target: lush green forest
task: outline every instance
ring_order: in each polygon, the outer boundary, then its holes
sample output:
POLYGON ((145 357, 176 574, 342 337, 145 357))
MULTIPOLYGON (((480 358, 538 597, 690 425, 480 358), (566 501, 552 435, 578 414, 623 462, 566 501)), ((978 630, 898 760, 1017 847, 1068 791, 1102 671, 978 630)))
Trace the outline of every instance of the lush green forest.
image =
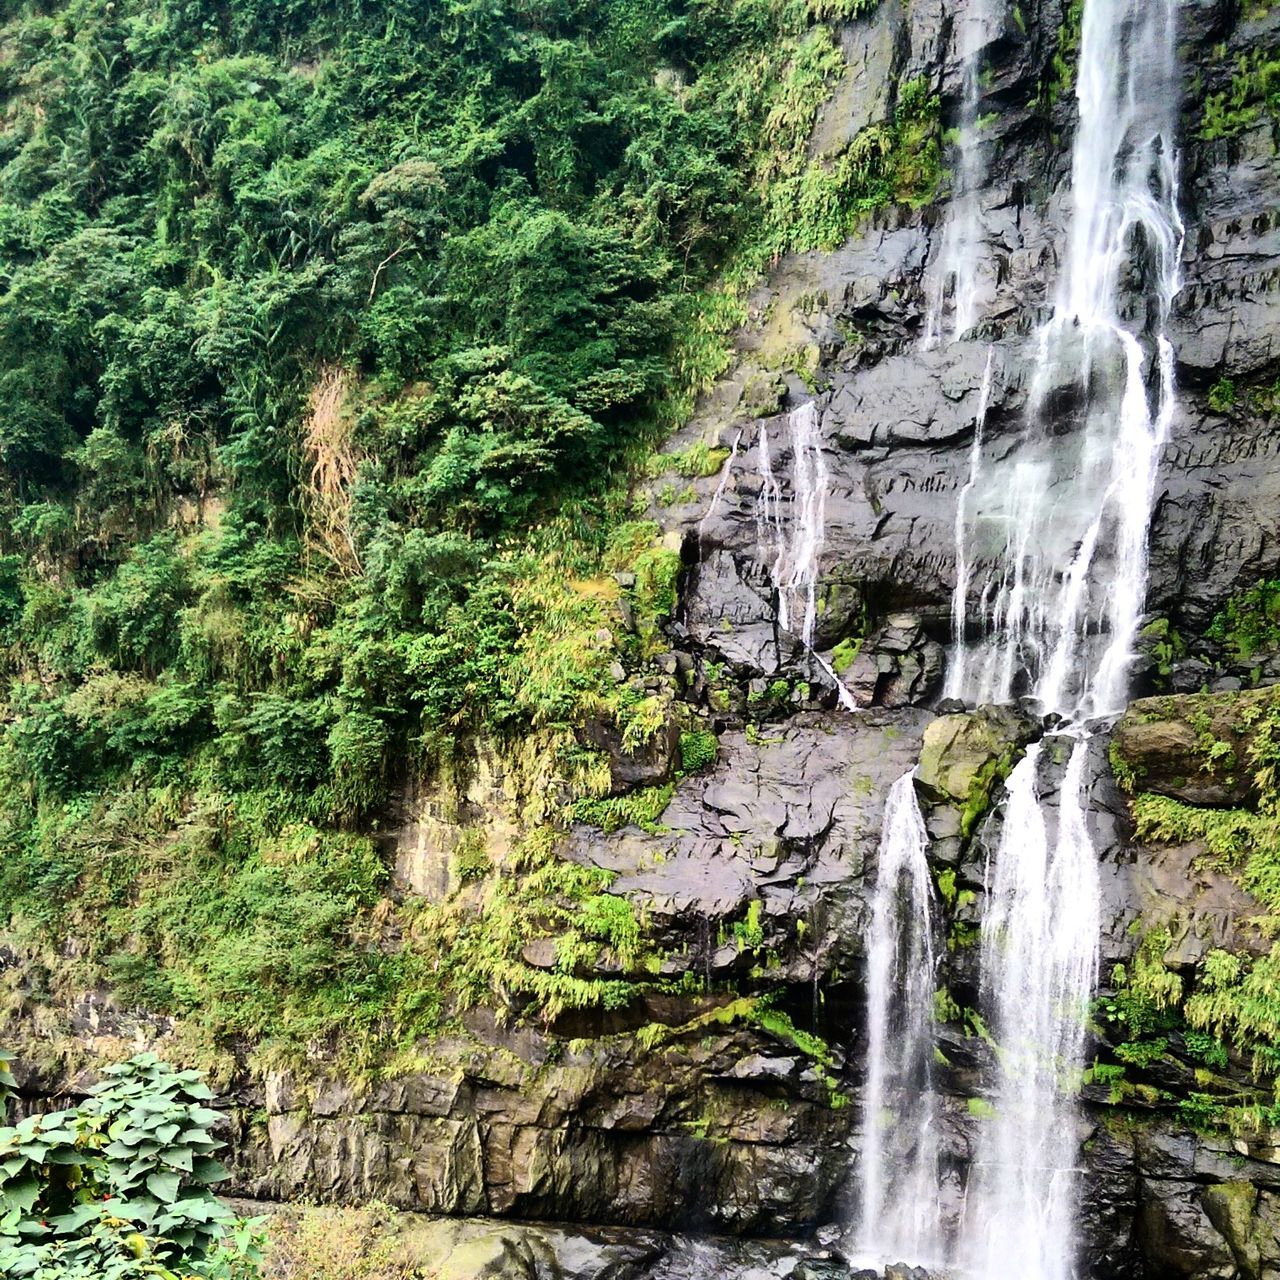
POLYGON ((74 980, 108 980, 126 1000, 185 1016, 204 1049, 265 1042, 284 1049, 327 1031, 352 1032, 367 1055, 437 1026, 452 1008, 501 988, 544 1009, 625 997, 624 986, 523 969, 516 956, 528 935, 564 932, 563 954, 607 940, 633 955, 641 944, 629 906, 607 894, 607 877, 559 864, 550 851, 569 805, 599 791, 600 761, 572 732, 586 715, 610 717, 634 744, 655 730, 654 707, 608 676, 613 663, 642 668, 680 565, 628 497, 650 454, 723 367, 746 287, 781 252, 837 242, 868 209, 931 195, 938 175, 937 107, 920 85, 905 85, 892 120, 866 129, 835 161, 811 161, 805 147, 819 106, 842 63, 831 24, 871 6, 867 0, 76 0, 4 4, 0 44, 0 610, 4 682, 0 769, 0 911, 32 949, 75 938, 74 980), (481 913, 386 902, 387 867, 373 840, 395 788, 409 772, 448 768, 459 741, 480 730, 510 744, 534 743, 542 800, 512 876, 494 876, 481 913), (605 641, 621 569, 633 572, 640 635, 605 641))

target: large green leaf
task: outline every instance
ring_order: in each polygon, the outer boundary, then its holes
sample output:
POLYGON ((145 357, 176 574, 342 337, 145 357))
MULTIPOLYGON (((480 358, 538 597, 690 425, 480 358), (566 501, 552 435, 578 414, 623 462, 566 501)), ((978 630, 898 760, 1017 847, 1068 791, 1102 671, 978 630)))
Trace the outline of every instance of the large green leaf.
POLYGON ((146 1185, 149 1191, 159 1200, 165 1203, 171 1203, 177 1198, 181 1183, 181 1178, 178 1173, 166 1171, 157 1171, 146 1178, 146 1185))

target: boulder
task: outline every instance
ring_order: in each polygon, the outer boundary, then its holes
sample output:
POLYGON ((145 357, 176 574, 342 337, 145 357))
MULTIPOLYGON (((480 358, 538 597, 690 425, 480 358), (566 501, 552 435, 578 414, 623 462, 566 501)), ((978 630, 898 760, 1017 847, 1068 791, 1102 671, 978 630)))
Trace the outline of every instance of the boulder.
POLYGON ((1250 755, 1260 723, 1269 715, 1280 714, 1280 688, 1269 687, 1247 691, 1192 695, 1172 695, 1139 700, 1130 705, 1114 734, 1115 760, 1122 779, 1131 789, 1158 793, 1192 805, 1233 806, 1252 803, 1257 797, 1250 755))

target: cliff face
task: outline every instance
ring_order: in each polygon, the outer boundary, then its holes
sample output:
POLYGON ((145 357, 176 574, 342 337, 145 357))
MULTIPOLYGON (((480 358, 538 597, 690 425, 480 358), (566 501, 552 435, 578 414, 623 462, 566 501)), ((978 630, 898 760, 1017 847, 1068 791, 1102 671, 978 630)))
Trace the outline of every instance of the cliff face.
MULTIPOLYGON (((1020 432, 1037 367, 1033 330, 1046 318, 1063 242, 1074 112, 1069 61, 1079 6, 1050 0, 1008 12, 988 51, 980 108, 990 165, 981 189, 980 326, 963 340, 927 347, 923 339, 941 252, 943 208, 900 209, 837 250, 782 259, 754 298, 732 369, 668 448, 674 469, 650 485, 650 511, 681 556, 680 603, 646 690, 702 709, 719 739, 715 763, 680 781, 660 817, 613 831, 577 824, 563 856, 616 874, 610 889, 634 902, 669 986, 615 1012, 565 1013, 547 1027, 509 1030, 480 1012, 394 1082, 363 1090, 330 1074, 277 1073, 245 1096, 238 1154, 241 1190, 261 1198, 379 1199, 425 1212, 765 1237, 807 1236, 847 1225, 859 1161, 858 1098, 865 1077, 864 952, 886 793, 916 763, 948 943, 937 977, 952 1012, 941 1033, 947 1210, 956 1215, 984 1112, 973 1104, 991 1049, 960 1012, 980 1007, 975 948, 987 854, 998 834, 1000 783, 1015 755, 1045 727, 1019 710, 977 712, 940 701, 957 571, 956 513, 981 415, 984 463, 997 470, 1020 432), (812 654, 778 622, 778 595, 760 555, 762 508, 790 498, 802 451, 816 449, 826 475, 812 654), (691 480, 674 467, 693 445, 723 450, 723 469, 691 480), (816 406, 812 439, 797 437, 794 410, 816 406), (859 709, 843 708, 836 676, 859 709)), ((1178 697, 1217 691, 1222 741, 1241 718, 1236 692, 1280 682, 1280 652, 1226 644, 1211 626, 1233 601, 1280 573, 1280 194, 1276 116, 1263 95, 1222 125, 1244 65, 1280 45, 1280 8, 1189 0, 1181 6, 1183 281, 1172 311, 1179 405, 1158 478, 1139 694, 1166 693, 1170 706, 1133 708, 1118 738, 1119 753, 1180 796, 1200 773, 1198 707, 1178 697)), ((1256 1278, 1280 1273, 1280 1147, 1271 1128, 1192 1127, 1185 1101, 1206 1086, 1183 1062, 1140 1065, 1135 1093, 1090 1080, 1081 1130, 1085 1272, 1094 1277, 1256 1278)), ((1092 836, 1103 861, 1103 995, 1154 929, 1166 931, 1160 962, 1189 982, 1211 950, 1262 956, 1271 944, 1249 921, 1264 912, 1202 838, 1140 841, 1104 735, 1091 746, 1092 836)), ((887 0, 842 32, 846 68, 811 144, 833 162, 894 112, 902 87, 923 78, 954 119, 962 91, 953 6, 936 0, 887 0)), ((499 753, 478 743, 464 822, 427 784, 406 797, 395 849, 401 882, 428 896, 449 887, 451 851, 477 821, 499 842, 519 827, 520 789, 499 753)), ((662 1274, 657 1236, 586 1245, 571 1233, 538 1239, 568 1269, 616 1263, 619 1275, 662 1274)), ((671 752, 637 760, 613 743, 619 791, 666 780, 671 752)), ((1249 804, 1233 779, 1191 804, 1249 804)), ((818 1276, 828 1264, 795 1251, 784 1274, 818 1276)), ((1251 1065, 1236 1053, 1221 1074, 1247 1092, 1251 1065)), ((606 950, 582 975, 617 976, 625 967, 606 950)), ((1065 390, 1054 420, 1069 434, 1075 409, 1065 390)), ((1120 1037, 1100 1022, 1096 1048, 1104 1058, 1120 1037)), ((1066 762, 1049 760, 1041 786, 1052 793, 1066 762)), ((528 964, 555 965, 531 943, 528 964)))
MULTIPOLYGON (((938 982, 960 1006, 978 1007, 973 945, 986 857, 1000 816, 982 825, 995 762, 1041 730, 1015 714, 937 717, 956 566, 955 514, 985 393, 984 455, 996 468, 1020 430, 1037 363, 1032 331, 1045 317, 1062 247, 1074 105, 1061 48, 1078 16, 1049 3, 1007 17, 986 59, 994 70, 982 92, 991 168, 981 190, 983 323, 968 339, 927 349, 922 340, 943 230, 936 206, 880 218, 839 250, 784 259, 755 298, 734 368, 669 452, 700 444, 731 451, 722 472, 693 481, 655 480, 652 510, 685 563, 664 686, 711 709, 720 749, 713 769, 682 782, 654 829, 575 827, 567 856, 614 873, 663 949, 667 976, 687 974, 730 992, 783 986, 785 1010, 833 1046, 823 1062, 773 1037, 732 1003, 670 996, 619 1012, 511 1034, 476 1016, 466 1043, 435 1045, 432 1068, 364 1097, 331 1085, 310 1096, 285 1079, 268 1088, 266 1133, 244 1148, 245 1182, 261 1195, 378 1198, 435 1211, 779 1236, 846 1222, 858 1164, 857 1097, 866 1070, 860 976, 884 801, 891 783, 920 759, 935 874, 946 879, 949 938, 938 982), (778 625, 776 592, 759 554, 763 433, 783 502, 797 467, 791 409, 813 399, 826 486, 814 643, 827 669, 778 625), (862 710, 838 708, 831 665, 862 710)), ((1233 597, 1280 573, 1280 472, 1274 402, 1261 394, 1280 368, 1280 246, 1275 119, 1264 110, 1223 138, 1206 123, 1206 100, 1229 89, 1239 59, 1280 42, 1280 12, 1198 2, 1183 6, 1180 39, 1185 76, 1180 202, 1187 234, 1173 322, 1179 410, 1161 465, 1151 543, 1149 618, 1193 642, 1149 659, 1140 688, 1231 690, 1280 678, 1280 656, 1259 651, 1242 664, 1201 638, 1233 597)), ((1120 1108, 1098 1084, 1086 1089, 1084 1247, 1091 1276, 1261 1276, 1280 1266, 1280 1168, 1268 1130, 1237 1136, 1192 1131, 1173 1102, 1188 1081, 1171 1081, 1162 1102, 1120 1108)), ((1177 921, 1168 961, 1189 973, 1212 947, 1260 948, 1246 922, 1257 908, 1224 869, 1206 866, 1201 845, 1141 846, 1099 740, 1092 757, 1095 840, 1104 862, 1103 973, 1130 961, 1147 927, 1177 921)), ((890 1, 843 33, 847 70, 814 137, 815 152, 835 156, 892 111, 901 86, 923 76, 954 116, 962 88, 952 13, 939 0, 890 1)), ((956 1024, 944 1034, 943 1113, 954 1212, 982 1118, 971 1104, 989 1049, 956 1024)), ((501 794, 482 787, 472 802, 502 809, 501 794)))

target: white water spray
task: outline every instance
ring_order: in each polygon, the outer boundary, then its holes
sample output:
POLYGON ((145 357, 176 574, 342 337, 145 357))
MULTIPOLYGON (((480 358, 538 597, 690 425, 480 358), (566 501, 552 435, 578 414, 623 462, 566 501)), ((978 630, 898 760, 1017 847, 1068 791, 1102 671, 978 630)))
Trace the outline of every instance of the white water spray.
POLYGON ((1097 864, 1086 826, 1086 741, 1075 742, 1061 788, 1056 830, 1052 833, 1037 792, 1037 775, 1044 748, 1033 745, 1010 777, 1000 845, 990 869, 982 933, 983 996, 998 1046, 998 1077, 991 1094, 994 1115, 985 1121, 968 1184, 963 1267, 977 1277, 1017 1276, 1021 1280, 1071 1280, 1074 1258, 1074 1229, 1080 1178, 1074 1099, 1085 1046, 1087 1016, 1098 969, 1099 892, 1097 864))
POLYGON ((875 1265, 909 1259, 930 1264, 940 1262, 941 1233, 937 1198, 938 1156, 936 1100, 930 1080, 933 1050, 933 998, 936 982, 936 959, 931 905, 932 887, 926 855, 927 836, 916 796, 913 772, 896 781, 886 800, 868 950, 868 1077, 864 1089, 862 1124, 863 1137, 857 1254, 860 1261, 875 1265))

